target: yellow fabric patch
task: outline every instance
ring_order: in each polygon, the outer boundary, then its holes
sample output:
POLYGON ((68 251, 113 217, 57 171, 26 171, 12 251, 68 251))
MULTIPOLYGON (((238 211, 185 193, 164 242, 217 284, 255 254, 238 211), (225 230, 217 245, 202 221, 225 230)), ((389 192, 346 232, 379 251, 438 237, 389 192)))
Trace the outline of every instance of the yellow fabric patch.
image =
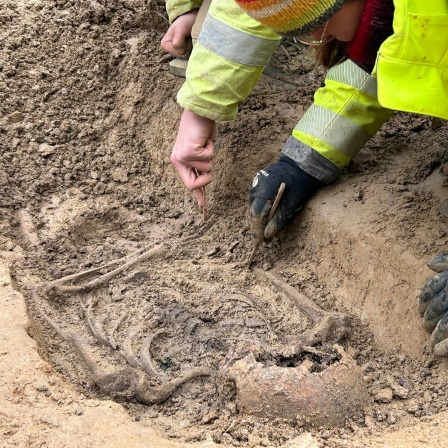
POLYGON ((336 114, 341 115, 363 128, 365 132, 374 135, 385 120, 392 114, 391 110, 385 109, 380 105, 377 99, 349 85, 327 79, 325 87, 318 90, 315 95, 315 103, 332 111, 336 114))
POLYGON ((350 162, 351 158, 339 151, 335 148, 329 144, 315 137, 309 135, 301 131, 293 130, 292 135, 297 139, 316 150, 318 152, 323 156, 332 162, 340 168, 342 168, 350 162))

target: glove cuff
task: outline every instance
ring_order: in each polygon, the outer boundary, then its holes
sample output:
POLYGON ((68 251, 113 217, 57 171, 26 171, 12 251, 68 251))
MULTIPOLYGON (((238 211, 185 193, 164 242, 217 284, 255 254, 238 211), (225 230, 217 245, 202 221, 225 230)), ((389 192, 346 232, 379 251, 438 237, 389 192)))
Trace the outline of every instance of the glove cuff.
POLYGON ((298 163, 289 157, 281 153, 279 160, 280 163, 284 163, 294 167, 294 177, 295 181, 294 190, 300 189, 304 196, 310 197, 322 187, 326 184, 315 177, 306 172, 298 163))

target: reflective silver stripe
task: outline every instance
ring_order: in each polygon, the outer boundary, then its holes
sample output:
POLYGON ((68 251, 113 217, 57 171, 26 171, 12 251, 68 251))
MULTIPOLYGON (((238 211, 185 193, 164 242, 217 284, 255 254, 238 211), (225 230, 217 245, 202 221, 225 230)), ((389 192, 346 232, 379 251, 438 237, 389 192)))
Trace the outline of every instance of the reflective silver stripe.
POLYGON ((291 135, 282 149, 282 153, 293 160, 306 172, 315 178, 326 184, 332 183, 339 175, 341 171, 339 167, 323 156, 314 149, 293 137, 291 135))
POLYGON ((279 44, 280 40, 273 40, 261 38, 247 34, 221 22, 208 14, 201 29, 198 39, 198 43, 210 51, 228 60, 249 66, 258 66, 262 67, 268 64, 272 54, 279 44))
MULTIPOLYGON (((342 166, 350 159, 354 157, 370 138, 376 124, 380 127, 387 117, 382 108, 377 103, 377 80, 371 76, 351 61, 347 60, 329 70, 326 80, 331 80, 345 85, 353 89, 353 93, 349 95, 337 105, 338 110, 349 110, 353 113, 359 111, 370 131, 369 133, 360 125, 341 115, 317 104, 312 105, 297 124, 295 129, 311 137, 307 142, 313 145, 316 149, 305 144, 291 136, 281 152, 294 160, 309 174, 326 183, 331 183, 338 175, 342 166), (334 160, 341 160, 337 165, 325 156, 329 156, 334 160), (316 140, 315 145, 312 141, 313 136, 316 140), (338 153, 331 149, 335 149, 338 153)), ((324 97, 323 102, 329 100, 324 97)))
POLYGON ((375 98, 378 98, 377 85, 377 80, 358 66, 352 60, 346 60, 343 64, 338 64, 330 69, 327 74, 326 80, 331 80, 351 86, 375 98))
POLYGON ((295 127, 295 129, 317 138, 322 141, 333 147, 350 158, 354 156, 371 137, 363 128, 343 116, 338 114, 323 107, 313 104, 307 111, 295 127))

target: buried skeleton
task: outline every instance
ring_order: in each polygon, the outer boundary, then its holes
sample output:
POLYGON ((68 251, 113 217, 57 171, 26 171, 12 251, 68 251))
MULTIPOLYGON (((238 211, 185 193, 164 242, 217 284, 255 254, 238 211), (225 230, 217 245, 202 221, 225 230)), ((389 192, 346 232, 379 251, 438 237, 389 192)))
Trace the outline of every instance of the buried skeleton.
MULTIPOLYGON (((241 412, 268 418, 300 419, 310 426, 331 426, 343 424, 347 418, 362 410, 367 401, 367 391, 362 379, 362 372, 342 347, 330 345, 344 339, 350 330, 347 315, 322 310, 308 298, 286 283, 276 274, 258 269, 253 270, 260 281, 289 304, 283 306, 297 309, 309 322, 305 331, 288 338, 273 329, 259 308, 260 300, 246 291, 230 290, 220 292, 223 301, 237 305, 229 309, 224 308, 211 317, 198 316, 181 304, 182 298, 170 300, 155 312, 147 309, 144 317, 150 321, 133 327, 125 322, 125 313, 110 325, 106 325, 107 316, 95 316, 96 308, 100 308, 101 293, 96 292, 127 271, 131 271, 126 284, 135 282, 139 287, 151 277, 139 265, 148 261, 160 265, 177 255, 167 253, 167 247, 161 245, 150 249, 144 247, 120 259, 39 285, 32 289, 30 299, 38 322, 61 338, 73 351, 86 368, 90 380, 101 392, 120 400, 146 404, 163 403, 184 383, 197 377, 208 377, 216 390, 221 383, 227 384, 234 383, 237 402, 241 412), (168 365, 165 369, 151 357, 151 343, 158 335, 174 333, 172 327, 189 339, 189 344, 195 347, 199 362, 188 368, 183 365, 173 366, 174 362, 162 361, 168 365), (59 322, 62 317, 51 317, 58 312, 50 307, 53 302, 62 306, 76 298, 94 344, 59 322), (244 337, 225 337, 221 328, 243 325, 255 330, 244 337), (108 363, 98 355, 98 345, 120 362, 108 363), (269 364, 284 364, 274 368, 255 362, 254 353, 269 364), (139 354, 133 349, 133 338, 141 340, 139 354), (127 329, 119 343, 115 336, 122 327, 127 329), (274 405, 276 395, 280 401, 274 405)), ((176 296, 175 290, 166 289, 167 297, 176 296)), ((27 214, 22 211, 19 216, 23 219, 27 214)), ((186 245, 179 241, 184 251, 186 245)), ((113 307, 112 302, 105 309, 113 307)), ((42 328, 35 331, 42 333, 42 328)))
MULTIPOLYGON (((252 96, 242 106, 238 120, 220 125, 220 151, 215 158, 215 180, 207 189, 207 223, 167 163, 173 142, 173 123, 181 114, 173 99, 182 82, 169 74, 167 60, 159 46, 166 23, 158 29, 140 21, 144 2, 125 0, 106 13, 83 12, 91 2, 34 1, 21 10, 20 2, 1 2, 9 26, 2 29, 5 42, 1 76, 4 111, 1 116, 2 170, 0 174, 2 248, 11 258, 11 272, 15 287, 24 294, 31 321, 29 333, 37 341, 39 352, 61 379, 90 402, 107 404, 112 397, 137 422, 155 426, 165 437, 182 443, 219 443, 229 446, 287 446, 307 431, 321 446, 367 446, 371 437, 389 437, 405 445, 409 441, 399 432, 425 427, 414 439, 431 440, 443 431, 443 417, 447 407, 446 362, 434 356, 417 307, 420 288, 433 273, 424 264, 447 247, 446 223, 447 123, 433 130, 429 117, 395 114, 343 172, 340 180, 317 196, 285 230, 269 244, 261 243, 250 271, 246 267, 252 248, 247 214, 247 188, 255 172, 278 157, 278 151, 299 116, 308 107, 324 73, 306 66, 306 56, 285 41, 276 53, 269 70, 275 77, 263 76, 252 96), (320 414, 293 413, 306 399, 287 384, 308 384, 320 414), (360 384, 358 401, 348 401, 346 383, 360 384), (323 382, 339 371, 339 389, 326 390, 323 382), (323 414, 335 419, 327 429, 322 423, 323 414), (272 390, 271 374, 277 379, 278 390, 272 390), (41 53, 28 44, 40 42, 41 53)), ((8 403, 23 403, 40 411, 43 402, 66 403, 75 414, 83 401, 70 404, 50 381, 35 385, 19 377, 9 389, 8 403)), ((32 430, 28 421, 17 417, 4 431, 8 442, 32 430)), ((47 424, 39 437, 48 438, 58 427, 47 424)), ((163 4, 150 3, 163 15, 163 4)))

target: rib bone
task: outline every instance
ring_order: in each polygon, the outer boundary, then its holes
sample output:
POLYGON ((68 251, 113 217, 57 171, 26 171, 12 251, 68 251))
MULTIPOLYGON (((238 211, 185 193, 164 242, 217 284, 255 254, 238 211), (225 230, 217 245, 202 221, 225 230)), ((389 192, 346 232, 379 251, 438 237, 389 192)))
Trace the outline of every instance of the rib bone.
POLYGON ((147 404, 161 403, 170 397, 179 386, 193 378, 197 377, 210 375, 208 369, 202 367, 189 370, 178 377, 167 382, 159 386, 151 386, 145 373, 132 367, 127 366, 123 367, 115 367, 103 360, 100 364, 95 361, 92 351, 87 342, 75 332, 66 329, 61 326, 49 316, 39 304, 36 290, 32 290, 34 304, 39 314, 52 329, 65 341, 74 348, 79 357, 83 360, 91 373, 92 381, 104 392, 116 399, 128 401, 139 402, 147 404))

